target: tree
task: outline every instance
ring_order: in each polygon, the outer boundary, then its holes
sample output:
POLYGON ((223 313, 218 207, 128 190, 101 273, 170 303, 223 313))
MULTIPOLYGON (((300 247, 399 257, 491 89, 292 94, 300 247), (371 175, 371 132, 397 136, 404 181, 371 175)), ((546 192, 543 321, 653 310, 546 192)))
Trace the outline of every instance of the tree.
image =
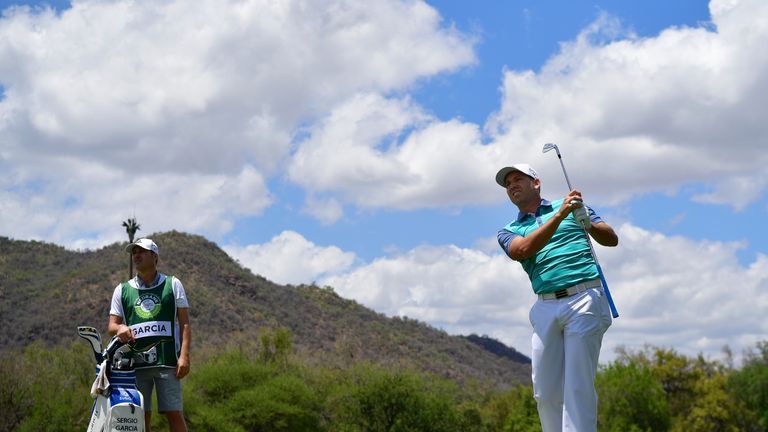
POLYGON ((516 432, 541 432, 536 402, 533 395, 532 385, 519 385, 503 392, 493 394, 484 405, 482 414, 485 422, 486 429, 491 431, 516 432))
POLYGON ((768 431, 768 341, 757 342, 757 352, 751 349, 745 352, 742 368, 730 374, 727 384, 727 388, 730 395, 744 404, 754 417, 754 421, 742 429, 746 431, 768 431))
MULTIPOLYGON (((614 425, 617 419, 624 421, 627 417, 633 420, 628 424, 620 424, 605 430, 668 430, 672 432, 710 432, 762 431, 757 423, 755 410, 750 410, 750 404, 746 401, 739 400, 728 392, 728 383, 731 382, 731 392, 737 394, 754 394, 755 387, 745 388, 756 380, 754 376, 739 385, 733 379, 729 379, 729 374, 739 374, 718 362, 705 359, 701 354, 695 359, 684 356, 671 349, 647 347, 643 350, 634 353, 618 350, 619 357, 617 364, 601 378, 603 386, 607 381, 614 389, 614 400, 609 403, 609 409, 614 412, 611 418, 614 425), (653 418, 655 412, 659 421, 664 419, 664 405, 657 403, 650 404, 650 399, 660 399, 656 385, 661 386, 671 416, 668 429, 664 428, 664 423, 649 424, 647 420, 653 418), (633 400, 643 393, 649 393, 647 401, 633 400), (622 406, 622 400, 633 401, 630 406, 622 406), (657 384, 648 381, 650 376, 657 384), (644 409, 652 412, 642 414, 644 409), (733 387, 740 387, 738 392, 733 387)), ((601 405, 611 399, 609 395, 600 394, 601 405)))
POLYGON ((53 347, 38 340, 21 349, 3 352, 0 357, 0 431, 57 431, 66 432, 82 430, 88 421, 93 400, 88 393, 94 375, 93 364, 87 361, 92 355, 81 342, 73 342, 70 347, 57 346, 53 347))
POLYGON ((463 432, 480 430, 477 412, 470 406, 459 408, 459 387, 453 383, 432 377, 423 376, 412 370, 387 370, 379 366, 364 363, 360 363, 345 375, 348 377, 335 384, 326 404, 330 419, 329 430, 338 431, 373 432, 463 432))
POLYGON ((311 381, 305 378, 302 368, 289 365, 282 365, 274 361, 266 362, 252 356, 249 352, 236 348, 219 354, 196 368, 184 388, 185 413, 191 430, 238 432, 253 431, 296 432, 321 430, 321 393, 310 387, 311 381))
POLYGON ((292 335, 289 329, 283 328, 278 328, 273 330, 264 328, 261 332, 260 340, 261 344, 261 349, 258 355, 259 360, 265 363, 276 363, 283 366, 287 365, 289 356, 292 350, 292 335))
POLYGON ((670 412, 675 416, 689 411, 696 395, 695 390, 695 384, 709 372, 710 367, 705 363, 695 361, 677 352, 673 349, 657 347, 645 346, 642 350, 631 352, 624 350, 622 346, 617 351, 618 357, 617 362, 627 365, 632 364, 649 370, 654 379, 661 384, 669 406, 670 412))
MULTIPOLYGON (((121 224, 126 228, 129 240, 129 244, 134 242, 134 237, 136 232, 140 229, 140 225, 137 222, 135 217, 133 218, 129 218, 121 224)), ((129 279, 133 277, 132 260, 132 256, 129 256, 129 279)))
POLYGON ((689 410, 680 416, 681 420, 672 431, 719 432, 738 432, 759 431, 754 428, 755 416, 747 408, 744 403, 728 394, 726 389, 727 377, 723 374, 719 373, 704 377, 695 383, 695 396, 689 410))
POLYGON ((671 422, 671 416, 665 393, 661 383, 655 379, 651 371, 647 366, 631 362, 626 364, 615 362, 604 368, 597 376, 596 385, 599 397, 598 422, 598 430, 621 432, 638 431, 665 431, 669 429, 671 422))

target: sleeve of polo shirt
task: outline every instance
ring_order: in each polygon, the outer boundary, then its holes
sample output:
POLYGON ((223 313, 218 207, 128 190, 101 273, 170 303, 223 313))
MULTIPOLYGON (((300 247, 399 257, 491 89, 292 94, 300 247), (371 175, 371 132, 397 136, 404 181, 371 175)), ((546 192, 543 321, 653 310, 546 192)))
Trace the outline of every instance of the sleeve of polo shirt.
POLYGON ((588 211, 590 220, 592 224, 603 222, 602 218, 598 215, 596 213, 592 207, 587 206, 588 211))
POLYGON ((113 291, 113 295, 111 300, 110 313, 108 314, 117 316, 124 319, 124 313, 122 305, 122 284, 118 284, 113 291))
POLYGON ((500 229, 497 234, 497 239, 500 246, 506 255, 509 256, 509 244, 514 238, 520 236, 517 234, 512 232, 505 229, 500 229))

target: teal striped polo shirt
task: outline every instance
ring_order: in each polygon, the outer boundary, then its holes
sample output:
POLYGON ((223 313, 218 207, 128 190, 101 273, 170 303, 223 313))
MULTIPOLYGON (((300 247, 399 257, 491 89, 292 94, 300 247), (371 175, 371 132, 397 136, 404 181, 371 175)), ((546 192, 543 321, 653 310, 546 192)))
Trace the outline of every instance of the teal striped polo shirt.
MULTIPOLYGON (((585 233, 571 213, 561 222, 549 242, 535 255, 519 262, 531 280, 533 291, 537 294, 551 293, 599 277, 596 264, 592 257, 585 233)), ((550 201, 543 199, 535 214, 521 212, 517 219, 498 231, 497 238, 502 249, 508 254, 509 243, 517 236, 525 237, 555 215, 562 204, 563 200, 550 201)), ((593 224, 603 221, 590 207, 589 214, 593 224)))

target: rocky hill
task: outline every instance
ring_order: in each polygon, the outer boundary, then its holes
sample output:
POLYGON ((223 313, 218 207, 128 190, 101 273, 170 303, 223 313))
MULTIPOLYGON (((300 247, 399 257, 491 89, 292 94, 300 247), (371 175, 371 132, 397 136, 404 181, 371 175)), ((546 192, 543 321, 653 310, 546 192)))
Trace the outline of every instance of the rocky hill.
MULTIPOLYGON (((530 360, 513 349, 487 338, 454 336, 412 319, 386 317, 338 295, 329 287, 277 285, 243 268, 215 244, 202 237, 176 232, 166 232, 151 236, 161 247, 160 271, 178 276, 183 282, 191 304, 190 315, 193 332, 193 353, 215 350, 225 346, 256 341, 265 329, 285 328, 291 331, 295 354, 319 362, 337 364, 342 368, 362 359, 394 367, 411 367, 463 382, 471 378, 502 388, 530 381, 530 360)), ((22 347, 37 339, 52 344, 69 344, 77 340, 75 327, 82 324, 93 325, 105 334, 112 289, 128 275, 129 255, 123 251, 125 243, 111 245, 95 251, 74 252, 52 244, 33 241, 20 241, 0 236, 0 316, 4 329, 0 334, 0 350, 22 347)))

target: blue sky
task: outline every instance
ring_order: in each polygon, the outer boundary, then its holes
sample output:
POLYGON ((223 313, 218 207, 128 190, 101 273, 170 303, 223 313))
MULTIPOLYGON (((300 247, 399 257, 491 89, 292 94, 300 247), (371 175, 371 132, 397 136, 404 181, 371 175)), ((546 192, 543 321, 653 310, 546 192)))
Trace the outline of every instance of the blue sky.
POLYGON ((571 179, 588 201, 620 234, 620 246, 597 249, 621 314, 605 340, 602 360, 610 360, 617 345, 638 348, 647 343, 718 358, 725 343, 737 353, 766 338, 768 262, 766 230, 757 228, 768 212, 765 202, 768 177, 762 102, 768 94, 768 28, 756 18, 768 14, 762 1, 387 1, 369 5, 343 0, 309 4, 293 1, 198 2, 88 1, 74 2, 0 2, 0 170, 0 235, 52 242, 73 249, 95 249, 125 238, 121 221, 136 215, 144 235, 173 229, 207 236, 256 273, 280 283, 319 283, 386 315, 407 315, 456 334, 488 334, 528 354, 530 331, 526 314, 534 298, 521 267, 501 254, 494 233, 517 213, 492 178, 501 165, 530 162, 542 174, 544 195, 554 199, 566 194, 565 182, 554 154, 540 154, 544 142, 558 143, 571 179))

